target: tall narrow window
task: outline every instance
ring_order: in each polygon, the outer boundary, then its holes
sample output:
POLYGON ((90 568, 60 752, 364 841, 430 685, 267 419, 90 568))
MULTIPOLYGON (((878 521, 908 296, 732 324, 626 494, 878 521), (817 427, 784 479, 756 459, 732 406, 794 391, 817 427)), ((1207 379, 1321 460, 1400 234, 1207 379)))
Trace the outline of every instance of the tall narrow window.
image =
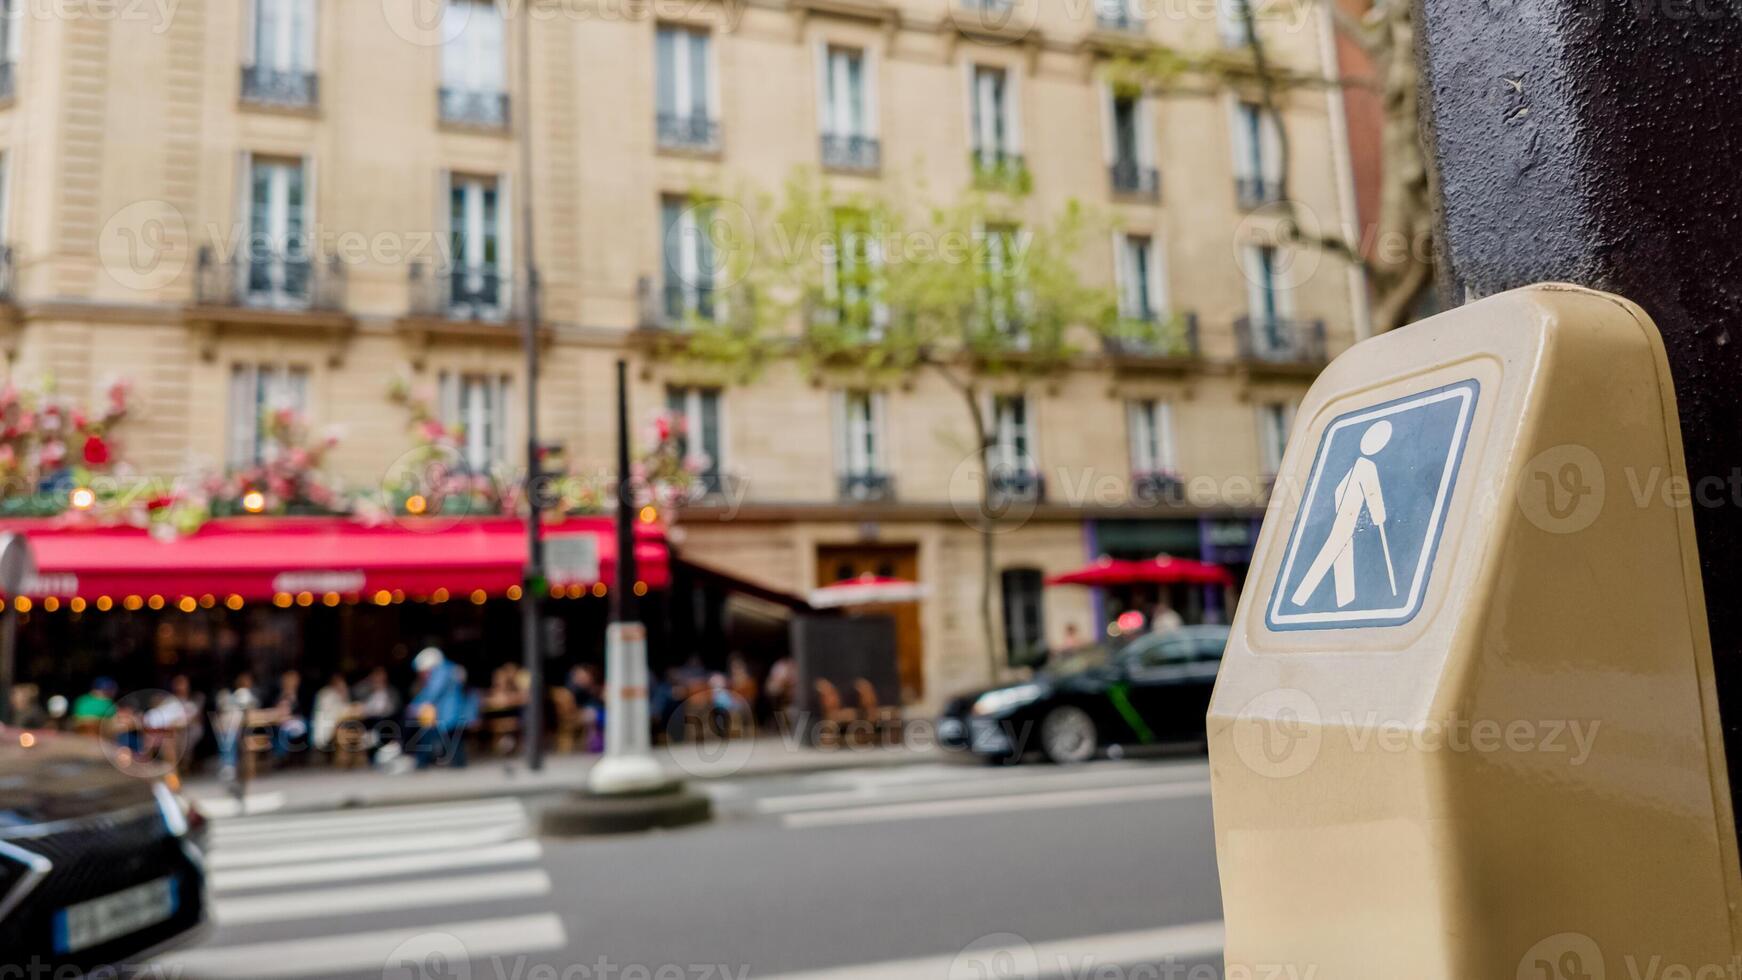
POLYGON ((1284 402, 1265 402, 1258 407, 1260 434, 1260 457, 1262 472, 1266 478, 1273 478, 1280 472, 1293 416, 1292 406, 1284 402))
POLYGON ((713 79, 710 34, 704 30, 664 25, 656 32, 657 76, 657 132, 661 147, 687 149, 713 149, 718 143, 718 117, 713 79))
POLYGON ((870 64, 863 49, 828 46, 823 48, 819 97, 823 164, 836 169, 869 170, 880 165, 880 145, 876 138, 875 109, 870 64))
POLYGON ((499 183, 492 177, 452 175, 449 188, 449 245, 452 264, 447 281, 449 313, 456 316, 486 319, 499 318, 505 314, 509 298, 508 271, 504 262, 505 242, 501 233, 502 205, 499 183))
POLYGON ((246 300, 251 305, 294 309, 309 304, 311 259, 306 234, 306 201, 304 167, 300 161, 263 158, 251 160, 248 222, 249 236, 241 270, 246 300))
POLYGON ((227 458, 231 469, 242 469, 265 462, 280 448, 274 435, 283 429, 274 415, 284 413, 299 420, 306 415, 308 402, 308 374, 306 368, 277 364, 235 364, 231 371, 227 458))
POLYGON ((12 98, 14 91, 16 67, 22 48, 22 20, 21 11, 24 0, 0 0, 0 99, 12 98))
POLYGON ((998 395, 994 400, 994 427, 995 437, 993 451, 994 466, 1012 472, 1033 472, 1034 464, 1028 402, 1025 395, 998 395))
POLYGON ((1026 345, 1028 339, 1024 317, 1024 274, 1023 265, 1024 243, 1022 230, 1012 225, 989 225, 982 231, 982 255, 979 297, 985 328, 1016 346, 1026 345))
POLYGON ((1001 67, 974 65, 970 77, 971 141, 976 160, 982 168, 1004 166, 1020 159, 1020 121, 1013 89, 1014 81, 1009 70, 1001 67))
POLYGON ((884 452, 881 425, 881 399, 876 392, 856 390, 841 393, 837 401, 837 428, 838 462, 843 497, 856 500, 882 499, 891 493, 890 480, 884 465, 884 452))
POLYGON ((505 127, 508 123, 508 100, 506 85, 504 24, 501 9, 491 0, 448 0, 444 8, 443 37, 447 39, 442 52, 442 88, 440 94, 441 117, 444 121, 492 127, 505 127))
POLYGON ((505 376, 469 373, 443 372, 439 377, 439 399, 444 423, 460 432, 460 454, 468 469, 475 473, 484 473, 508 458, 508 432, 509 382, 505 376))
POLYGON ((1113 192, 1118 195, 1151 198, 1160 194, 1159 173, 1155 164, 1155 138, 1150 101, 1139 92, 1123 91, 1107 85, 1105 89, 1107 132, 1105 147, 1113 192))
POLYGON ((720 493, 723 488, 724 442, 721 418, 721 391, 711 388, 673 387, 667 389, 667 407, 670 414, 683 423, 679 440, 680 450, 698 475, 703 490, 707 493, 720 493))
POLYGON ((1281 135, 1273 116, 1256 103, 1241 101, 1234 104, 1231 127, 1234 173, 1239 204, 1247 209, 1275 201, 1280 194, 1281 172, 1281 135))
POLYGON ((875 338, 884 326, 887 312, 882 302, 881 287, 881 250, 870 215, 862 209, 842 208, 834 213, 835 237, 825 251, 824 288, 829 307, 825 315, 851 336, 875 338))
POLYGON ((249 63, 244 66, 242 95, 245 100, 277 105, 306 106, 316 103, 315 70, 315 0, 252 0, 250 28, 249 63))
POLYGON ((1043 659, 1046 651, 1043 610, 1043 578, 1040 570, 1032 568, 1012 568, 1002 571, 1000 577, 1007 661, 1012 666, 1034 665, 1043 659))
POLYGON ((716 257, 710 231, 710 208, 682 197, 665 196, 661 204, 661 219, 664 274, 663 305, 667 323, 679 327, 692 318, 711 320, 717 315, 714 291, 716 257))
POLYGON ((1147 321, 1155 319, 1164 305, 1159 293, 1159 268, 1153 239, 1147 235, 1120 235, 1119 288, 1120 313, 1127 318, 1147 321))
POLYGON ((1260 354, 1268 355, 1290 350, 1290 327, 1287 321, 1287 294, 1280 277, 1278 247, 1267 244, 1254 244, 1246 247, 1244 273, 1247 280, 1249 319, 1253 346, 1260 354))
POLYGON ((1139 399, 1128 402, 1128 423, 1132 471, 1139 474, 1173 474, 1176 470, 1172 417, 1172 407, 1168 402, 1157 399, 1139 399))

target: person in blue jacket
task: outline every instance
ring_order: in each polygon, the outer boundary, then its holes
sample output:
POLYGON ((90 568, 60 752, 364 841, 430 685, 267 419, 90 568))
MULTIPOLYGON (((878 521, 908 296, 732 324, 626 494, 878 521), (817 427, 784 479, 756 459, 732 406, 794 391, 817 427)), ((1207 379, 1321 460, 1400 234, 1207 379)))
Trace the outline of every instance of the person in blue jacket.
POLYGON ((440 649, 428 646, 415 657, 414 664, 418 677, 414 694, 406 709, 414 733, 410 742, 420 770, 439 762, 457 767, 466 765, 465 732, 474 719, 470 716, 476 709, 476 702, 468 691, 464 669, 448 660, 440 649))

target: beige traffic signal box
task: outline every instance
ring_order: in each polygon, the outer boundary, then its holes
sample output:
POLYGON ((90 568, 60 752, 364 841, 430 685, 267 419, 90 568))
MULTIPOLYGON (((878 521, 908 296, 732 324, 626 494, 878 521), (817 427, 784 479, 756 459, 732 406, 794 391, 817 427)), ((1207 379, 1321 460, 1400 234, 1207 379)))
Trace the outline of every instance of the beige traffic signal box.
POLYGON ((1658 332, 1640 308, 1611 294, 1547 284, 1498 295, 1357 345, 1326 369, 1300 407, 1208 716, 1216 833, 1225 908, 1229 976, 1315 976, 1321 980, 1589 980, 1737 977, 1738 900, 1742 891, 1692 526, 1693 506, 1737 506, 1735 486, 1688 486, 1669 371, 1658 332))

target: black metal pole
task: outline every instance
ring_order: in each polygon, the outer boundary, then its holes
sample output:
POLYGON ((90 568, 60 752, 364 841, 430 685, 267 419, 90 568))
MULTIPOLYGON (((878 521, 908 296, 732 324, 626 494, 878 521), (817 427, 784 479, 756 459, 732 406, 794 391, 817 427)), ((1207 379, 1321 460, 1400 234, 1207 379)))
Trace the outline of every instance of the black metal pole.
POLYGON ((16 721, 13 705, 13 693, 15 677, 16 641, 18 615, 12 604, 13 597, 9 594, 0 597, 0 601, 5 603, 4 611, 0 613, 0 725, 13 725, 16 721))
POLYGON ((634 587, 639 577, 634 545, 637 510, 631 461, 628 383, 628 363, 621 358, 617 363, 617 463, 619 475, 616 516, 616 533, 617 555, 612 607, 613 622, 634 622, 638 612, 634 587))
POLYGON ((1733 104, 1742 88, 1742 17, 1725 4, 1527 2, 1496 4, 1483 0, 1422 0, 1417 16, 1423 73, 1420 88, 1429 147, 1441 190, 1441 284, 1454 302, 1540 281, 1564 281, 1617 293, 1643 306, 1661 331, 1674 381, 1686 460, 1733 802, 1742 808, 1742 564, 1742 420, 1742 185, 1735 162, 1742 156, 1742 115, 1733 104))
POLYGON ((523 578, 521 603, 524 665, 529 681, 523 720, 526 762, 530 771, 542 770, 544 759, 544 715, 545 679, 542 634, 542 600, 546 584, 541 522, 545 491, 541 442, 538 425, 538 391, 540 343, 541 287, 534 255, 532 191, 532 128, 530 68, 531 52, 529 11, 522 10, 520 27, 519 104, 515 109, 520 139, 521 168, 521 227, 526 269, 526 302, 521 326, 526 378, 526 522, 528 558, 523 578))

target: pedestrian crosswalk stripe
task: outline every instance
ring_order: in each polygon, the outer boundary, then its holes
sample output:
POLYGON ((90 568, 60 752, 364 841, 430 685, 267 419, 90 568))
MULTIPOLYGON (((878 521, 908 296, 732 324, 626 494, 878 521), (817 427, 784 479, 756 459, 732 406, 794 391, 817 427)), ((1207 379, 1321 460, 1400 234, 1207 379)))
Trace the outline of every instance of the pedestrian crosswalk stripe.
POLYGON ((215 839, 248 838, 303 831, 312 828, 336 830, 362 830, 405 825, 411 823, 524 815, 524 806, 517 800, 501 800, 472 804, 452 804, 436 806, 389 807, 304 814, 297 816, 262 818, 233 818, 214 821, 212 828, 215 839))
POLYGON ((473 850, 430 854, 424 853, 308 864, 297 864, 216 871, 211 876, 212 888, 220 894, 269 888, 357 880, 423 872, 444 871, 532 862, 543 857, 542 847, 536 840, 517 840, 473 850))
POLYGON ((436 814, 408 816, 395 820, 362 825, 344 824, 329 824, 317 821, 265 832, 234 833, 214 835, 217 846, 252 847, 259 845, 371 836, 381 837, 436 830, 455 830, 516 823, 525 820, 525 811, 517 809, 452 815, 436 814))
POLYGON ((1224 942, 1224 924, 1220 921, 1205 921, 1131 932, 1035 943, 1018 942, 997 946, 970 945, 958 953, 938 956, 781 974, 768 980, 883 980, 891 977, 1024 976, 1102 976, 1147 975, 1147 971, 1119 969, 1128 966, 1141 966, 1184 959, 1220 956, 1224 942))
POLYGON ((301 939, 189 950, 163 959, 160 965, 195 977, 247 977, 253 980, 322 976, 349 971, 363 971, 381 976, 390 959, 406 944, 435 934, 449 940, 475 961, 491 956, 528 955, 564 948, 569 942, 561 921, 554 913, 518 917, 410 927, 345 935, 322 935, 301 939))
POLYGON ((236 925, 341 916, 390 908, 396 910, 436 907, 502 899, 549 895, 552 886, 549 877, 539 869, 503 873, 408 881, 384 885, 358 886, 354 884, 339 888, 283 892, 217 901, 214 915, 219 925, 236 925))
POLYGON ((861 806, 821 811, 788 813, 780 819, 786 828, 802 828, 880 823, 901 820, 964 816, 979 814, 1068 808, 1101 804, 1207 796, 1210 790, 1208 781, 1190 781, 1033 795, 1027 794, 928 800, 907 803, 861 806))
MULTIPOLYGON (((947 785, 927 780, 906 785, 887 783, 877 786, 863 786, 855 789, 763 798, 755 803, 756 812, 767 814, 788 813, 900 802, 917 802, 932 799, 956 799, 965 790, 960 779, 947 785)), ((1090 774, 1078 772, 988 776, 976 781, 974 788, 1001 794, 1047 792, 1057 790, 1078 791, 1109 786, 1130 786, 1131 772, 1124 769, 1104 770, 1107 779, 1090 778, 1090 774)), ((1142 774, 1147 786, 1155 781, 1200 781, 1209 774, 1207 764, 1170 767, 1159 775, 1147 770, 1142 774)))
POLYGON ((208 867, 215 870, 288 864, 353 857, 378 856, 479 847, 525 836, 526 827, 516 823, 503 826, 456 832, 435 832, 385 837, 356 839, 344 838, 329 842, 287 844, 281 847, 257 842, 244 849, 225 850, 221 845, 215 848, 208 859, 208 867))

